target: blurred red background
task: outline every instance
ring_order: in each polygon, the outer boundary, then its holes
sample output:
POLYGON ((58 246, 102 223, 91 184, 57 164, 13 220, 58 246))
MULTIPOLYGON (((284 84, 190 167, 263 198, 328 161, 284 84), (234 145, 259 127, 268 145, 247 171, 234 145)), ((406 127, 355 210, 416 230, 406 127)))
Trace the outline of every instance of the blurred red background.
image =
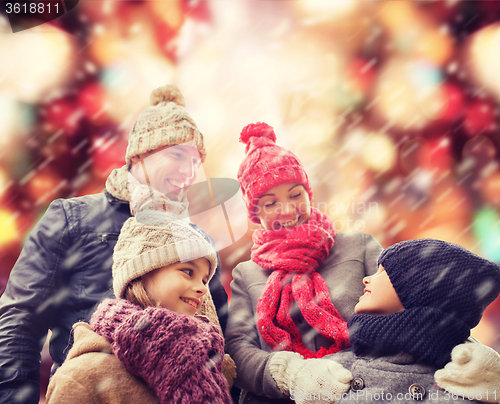
MULTIPOLYGON (((314 205, 332 217, 339 232, 362 231, 372 233, 384 247, 405 239, 432 237, 456 243, 500 264, 500 135, 498 110, 500 97, 500 1, 407 1, 373 0, 221 1, 213 0, 80 2, 75 9, 55 21, 13 35, 5 15, 0 14, 0 231, 0 294, 27 235, 52 200, 103 191, 105 179, 112 169, 123 164, 128 132, 141 110, 148 104, 150 90, 170 82, 178 86, 185 96, 187 108, 205 136, 209 156, 203 167, 206 178, 234 178, 245 149, 237 140, 243 125, 262 120, 275 127, 279 144, 298 154, 306 168, 314 188, 314 205)), ((238 262, 249 258, 252 228, 243 213, 230 223, 234 228, 249 229, 242 239, 220 251, 224 285, 230 294, 231 271, 238 262)), ((496 300, 472 335, 499 351, 500 300, 496 300)), ((42 372, 45 382, 50 361, 44 350, 42 372)))

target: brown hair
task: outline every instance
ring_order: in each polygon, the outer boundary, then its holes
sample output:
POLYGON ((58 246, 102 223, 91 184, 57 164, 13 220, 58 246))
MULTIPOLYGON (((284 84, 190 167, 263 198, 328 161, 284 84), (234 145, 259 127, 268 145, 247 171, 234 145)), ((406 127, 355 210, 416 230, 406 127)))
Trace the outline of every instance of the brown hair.
POLYGON ((129 283, 126 288, 125 293, 125 299, 134 304, 141 306, 142 308, 151 307, 159 307, 159 302, 154 301, 150 295, 146 291, 142 277, 139 277, 129 283))

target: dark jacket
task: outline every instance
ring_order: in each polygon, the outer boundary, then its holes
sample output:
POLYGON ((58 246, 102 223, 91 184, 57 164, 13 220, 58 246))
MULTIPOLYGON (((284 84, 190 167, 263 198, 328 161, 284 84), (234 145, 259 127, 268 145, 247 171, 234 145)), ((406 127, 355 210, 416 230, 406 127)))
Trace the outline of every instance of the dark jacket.
MULTIPOLYGON (((70 332, 73 324, 79 321, 88 321, 97 303, 107 297, 113 297, 111 270, 113 249, 124 221, 131 216, 128 202, 117 199, 105 191, 103 193, 68 199, 58 199, 51 203, 48 209, 31 233, 12 271, 5 291, 0 300, 0 402, 17 403, 37 403, 39 399, 40 354, 48 329, 52 330, 50 353, 54 363, 53 371, 65 360, 68 342, 71 347, 70 332)), ((227 296, 220 282, 220 264, 209 287, 224 331, 227 319, 227 296)))

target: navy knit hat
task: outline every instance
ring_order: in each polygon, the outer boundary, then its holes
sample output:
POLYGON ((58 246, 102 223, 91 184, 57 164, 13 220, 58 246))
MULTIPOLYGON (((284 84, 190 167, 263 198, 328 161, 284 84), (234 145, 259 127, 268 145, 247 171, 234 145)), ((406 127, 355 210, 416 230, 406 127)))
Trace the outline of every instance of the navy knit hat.
POLYGON ((470 328, 475 327, 480 321, 483 311, 500 294, 500 271, 498 265, 481 257, 458 245, 434 239, 421 239, 404 241, 389 247, 382 252, 377 262, 384 267, 405 309, 409 309, 421 307, 434 307, 459 319, 470 328))

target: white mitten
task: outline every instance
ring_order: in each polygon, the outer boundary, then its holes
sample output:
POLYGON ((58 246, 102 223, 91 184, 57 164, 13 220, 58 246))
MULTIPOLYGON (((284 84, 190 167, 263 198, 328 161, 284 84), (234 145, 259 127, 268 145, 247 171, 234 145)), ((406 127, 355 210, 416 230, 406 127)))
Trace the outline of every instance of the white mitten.
POLYGON ((270 371, 280 390, 287 395, 298 404, 321 403, 333 403, 335 400, 335 395, 341 395, 349 390, 352 377, 352 373, 335 361, 327 359, 309 359, 305 360, 300 354, 289 352, 277 352, 272 356, 269 366, 270 371))
POLYGON ((500 402, 500 355, 493 349, 479 343, 465 343, 456 346, 452 352, 452 361, 445 365, 445 367, 435 372, 435 380, 438 386, 450 392, 463 397, 485 402, 497 403, 500 402))

